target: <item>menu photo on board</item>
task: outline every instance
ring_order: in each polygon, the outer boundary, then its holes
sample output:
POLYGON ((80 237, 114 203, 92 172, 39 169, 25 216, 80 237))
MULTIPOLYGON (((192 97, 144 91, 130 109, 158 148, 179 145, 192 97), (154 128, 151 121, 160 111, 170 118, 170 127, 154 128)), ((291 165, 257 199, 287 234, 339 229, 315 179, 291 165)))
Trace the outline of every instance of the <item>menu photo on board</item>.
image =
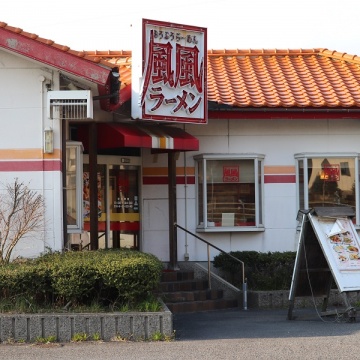
POLYGON ((327 225, 326 227, 327 241, 326 241, 331 253, 333 256, 339 270, 360 270, 360 254, 359 252, 360 246, 358 237, 354 230, 353 226, 351 226, 351 220, 347 219, 338 219, 334 222, 329 223, 328 225, 323 223, 323 225, 327 225))

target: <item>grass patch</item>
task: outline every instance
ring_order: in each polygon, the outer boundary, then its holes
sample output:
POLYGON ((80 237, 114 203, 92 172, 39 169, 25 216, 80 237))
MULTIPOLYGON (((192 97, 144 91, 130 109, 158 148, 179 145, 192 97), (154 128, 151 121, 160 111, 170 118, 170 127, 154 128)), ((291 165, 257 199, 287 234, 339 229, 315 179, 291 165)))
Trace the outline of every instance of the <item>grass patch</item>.
POLYGON ((89 337, 86 333, 80 332, 82 333, 78 333, 74 334, 71 340, 73 342, 81 342, 86 341, 90 338, 89 337))
POLYGON ((25 313, 31 314, 42 313, 101 313, 124 312, 157 312, 162 311, 163 307, 162 303, 158 299, 153 296, 149 296, 147 299, 137 303, 126 303, 116 302, 106 305, 95 301, 89 305, 68 303, 65 307, 61 305, 50 303, 39 305, 34 299, 22 297, 17 297, 4 299, 0 299, 0 313, 4 314, 25 313))
POLYGON ((45 344, 52 343, 56 342, 56 336, 49 336, 44 338, 42 337, 38 337, 35 339, 35 343, 41 344, 45 344))

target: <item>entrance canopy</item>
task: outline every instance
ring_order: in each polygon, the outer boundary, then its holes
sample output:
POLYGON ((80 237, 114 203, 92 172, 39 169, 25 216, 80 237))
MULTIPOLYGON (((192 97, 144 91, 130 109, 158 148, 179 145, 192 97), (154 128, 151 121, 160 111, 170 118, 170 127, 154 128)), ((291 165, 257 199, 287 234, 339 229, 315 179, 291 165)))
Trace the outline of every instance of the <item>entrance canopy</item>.
POLYGON ((98 149, 107 149, 123 147, 131 147, 148 148, 162 150, 187 151, 195 151, 199 150, 199 140, 182 129, 176 127, 161 125, 152 125, 116 123, 98 123, 98 149))

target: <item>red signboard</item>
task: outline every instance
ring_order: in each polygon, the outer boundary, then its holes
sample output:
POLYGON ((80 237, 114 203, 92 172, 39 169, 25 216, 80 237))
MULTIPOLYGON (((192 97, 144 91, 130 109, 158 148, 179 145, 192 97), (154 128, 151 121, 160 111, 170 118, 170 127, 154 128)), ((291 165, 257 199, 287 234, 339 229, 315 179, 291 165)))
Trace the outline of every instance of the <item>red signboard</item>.
POLYGON ((207 30, 202 28, 143 19, 143 51, 142 56, 143 62, 142 85, 140 89, 139 99, 142 109, 142 119, 162 121, 190 123, 207 123, 207 83, 206 79, 207 73, 207 30))
POLYGON ((223 166, 223 182, 239 182, 239 166, 223 166))

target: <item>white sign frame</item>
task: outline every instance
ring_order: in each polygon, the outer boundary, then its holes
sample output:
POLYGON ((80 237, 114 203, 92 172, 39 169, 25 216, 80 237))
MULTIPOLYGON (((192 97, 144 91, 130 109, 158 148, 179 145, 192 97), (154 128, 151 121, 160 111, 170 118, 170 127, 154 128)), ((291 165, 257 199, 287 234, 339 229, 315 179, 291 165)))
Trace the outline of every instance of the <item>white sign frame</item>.
POLYGON ((140 58, 139 53, 134 52, 133 61, 138 62, 134 64, 132 100, 132 118, 137 119, 170 122, 185 123, 206 124, 208 115, 207 94, 207 28, 146 19, 142 19, 142 43, 141 66, 139 66, 140 58))

